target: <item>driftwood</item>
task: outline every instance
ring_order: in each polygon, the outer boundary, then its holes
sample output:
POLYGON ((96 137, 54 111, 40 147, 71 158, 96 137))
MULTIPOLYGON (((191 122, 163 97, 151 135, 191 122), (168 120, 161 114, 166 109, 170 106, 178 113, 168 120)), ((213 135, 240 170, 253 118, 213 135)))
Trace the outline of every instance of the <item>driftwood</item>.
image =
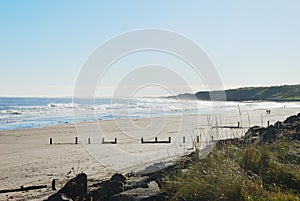
POLYGON ((0 190, 0 193, 4 193, 15 192, 23 191, 34 190, 45 188, 47 188, 47 185, 39 185, 35 186, 31 186, 25 187, 21 186, 20 188, 16 189, 12 189, 0 190))

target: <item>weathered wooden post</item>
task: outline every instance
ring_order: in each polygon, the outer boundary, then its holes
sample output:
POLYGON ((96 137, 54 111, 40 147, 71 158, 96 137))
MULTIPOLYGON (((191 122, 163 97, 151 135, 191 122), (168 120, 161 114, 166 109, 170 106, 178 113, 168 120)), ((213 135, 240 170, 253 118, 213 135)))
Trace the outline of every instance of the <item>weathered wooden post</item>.
POLYGON ((240 128, 240 122, 238 120, 238 124, 237 128, 240 128))
POLYGON ((117 144, 117 138, 114 138, 114 141, 110 140, 109 142, 109 140, 107 141, 106 142, 104 138, 102 138, 102 144, 117 144))
POLYGON ((52 190, 56 190, 55 184, 55 180, 57 179, 53 179, 52 182, 52 190))
POLYGON ((171 143, 171 137, 169 137, 169 143, 171 143))
POLYGON ((75 137, 75 144, 78 144, 78 139, 79 138, 75 137))
POLYGON ((185 143, 185 136, 183 136, 183 143, 185 143))
POLYGON ((50 144, 52 144, 52 138, 50 138, 50 144))
POLYGON ((157 141, 157 137, 155 137, 155 144, 157 141))
POLYGON ((88 138, 88 144, 90 144, 90 138, 88 138))
POLYGON ((270 123, 271 122, 267 121, 267 127, 269 127, 270 123))
POLYGON ((143 138, 141 138, 141 143, 144 143, 143 138))
POLYGON ((196 142, 199 143, 200 141, 200 137, 198 135, 196 138, 196 142))

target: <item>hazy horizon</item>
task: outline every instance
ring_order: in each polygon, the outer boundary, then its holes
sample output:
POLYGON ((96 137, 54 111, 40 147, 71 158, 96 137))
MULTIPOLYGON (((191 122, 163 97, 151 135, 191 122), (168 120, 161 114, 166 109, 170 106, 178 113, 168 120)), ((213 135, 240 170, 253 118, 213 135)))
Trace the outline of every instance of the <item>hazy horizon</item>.
MULTIPOLYGON (((71 96, 0 96, 0 98, 68 98, 72 99, 73 97, 73 95, 69 95, 71 96)), ((224 90, 228 90, 235 89, 251 87, 271 87, 276 86, 293 85, 300 85, 300 83, 294 83, 292 84, 285 84, 273 85, 269 85, 261 86, 263 85, 256 86, 252 85, 248 86, 241 86, 234 88, 224 88, 224 90)), ((146 96, 148 95, 142 96, 138 96, 135 98, 159 98, 164 96, 168 96, 168 94, 164 94, 166 95, 154 95, 146 96)), ((127 97, 122 97, 104 96, 95 96, 95 98, 110 98, 129 98, 127 97)), ((186 93, 191 94, 195 94, 198 92, 207 91, 209 90, 198 90, 200 91, 190 92, 192 93, 186 92, 179 93, 181 94, 186 93)), ((180 94, 175 94, 178 95, 180 94)))

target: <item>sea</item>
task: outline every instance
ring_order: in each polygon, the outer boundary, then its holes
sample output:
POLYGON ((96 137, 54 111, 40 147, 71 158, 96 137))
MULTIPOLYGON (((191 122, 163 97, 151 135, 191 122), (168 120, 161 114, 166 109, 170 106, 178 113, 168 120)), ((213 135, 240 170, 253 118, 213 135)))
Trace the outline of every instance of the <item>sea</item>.
POLYGON ((129 99, 125 98, 114 99, 108 98, 96 98, 92 100, 82 101, 76 101, 72 98, 46 98, 2 97, 0 100, 0 130, 9 130, 35 128, 61 124, 70 124, 78 122, 86 122, 102 120, 134 118, 148 118, 171 115, 200 114, 198 115, 213 114, 222 111, 228 112, 240 110, 250 110, 259 109, 264 110, 278 107, 300 107, 300 102, 257 102, 253 101, 249 102, 219 102, 203 101, 181 100, 172 99, 147 97, 141 98, 133 98, 129 99))

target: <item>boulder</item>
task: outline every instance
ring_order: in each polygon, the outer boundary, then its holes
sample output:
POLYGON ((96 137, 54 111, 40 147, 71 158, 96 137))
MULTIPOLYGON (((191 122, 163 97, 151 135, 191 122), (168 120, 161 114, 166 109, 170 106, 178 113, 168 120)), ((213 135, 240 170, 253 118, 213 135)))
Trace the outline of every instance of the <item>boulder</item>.
POLYGON ((49 201, 54 201, 59 200, 57 201, 66 200, 87 200, 87 175, 83 173, 82 173, 80 174, 79 174, 74 178, 68 181, 66 185, 62 188, 55 194, 49 197, 48 200, 49 201))
POLYGON ((274 142, 277 138, 278 134, 278 130, 273 127, 275 126, 270 126, 261 136, 261 138, 264 143, 267 142, 274 142))
POLYGON ((277 121, 274 125, 275 128, 280 129, 284 129, 285 128, 285 124, 283 122, 279 121, 277 121))
POLYGON ((117 181, 123 183, 127 182, 126 181, 125 175, 124 177, 122 174, 115 173, 117 174, 115 174, 111 177, 110 181, 117 181))
POLYGON ((298 117, 299 116, 294 115, 289 117, 283 122, 286 124, 294 124, 295 122, 299 120, 298 117))
POLYGON ((53 195, 48 198, 47 201, 72 201, 74 200, 67 195, 63 193, 57 193, 53 195))
POLYGON ((123 191, 125 182, 126 182, 126 178, 123 175, 119 174, 114 174, 111 178, 110 180, 100 183, 98 188, 90 193, 90 197, 92 197, 94 201, 95 200, 105 200, 103 201, 109 200, 109 198, 123 191))
POLYGON ((247 132, 246 132, 244 137, 245 139, 249 139, 249 138, 262 135, 265 131, 266 132, 267 129, 263 127, 258 126, 254 126, 250 128, 249 128, 247 132))

